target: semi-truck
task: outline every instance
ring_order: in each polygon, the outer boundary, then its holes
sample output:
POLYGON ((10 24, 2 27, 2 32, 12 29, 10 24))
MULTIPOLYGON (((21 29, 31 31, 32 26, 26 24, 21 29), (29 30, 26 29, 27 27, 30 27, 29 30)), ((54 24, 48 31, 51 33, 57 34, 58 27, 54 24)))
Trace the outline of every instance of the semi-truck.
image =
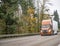
POLYGON ((57 34, 58 32, 58 22, 54 20, 49 19, 47 20, 42 20, 42 24, 40 32, 41 35, 48 35, 57 34))

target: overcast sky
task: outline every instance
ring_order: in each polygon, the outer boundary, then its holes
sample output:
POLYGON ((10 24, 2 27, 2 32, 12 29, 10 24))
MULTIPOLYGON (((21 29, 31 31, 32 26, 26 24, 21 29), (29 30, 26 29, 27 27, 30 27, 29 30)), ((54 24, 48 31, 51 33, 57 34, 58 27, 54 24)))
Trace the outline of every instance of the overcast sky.
POLYGON ((60 0, 51 0, 52 6, 50 6, 50 9, 53 14, 54 10, 57 10, 60 18, 60 0))
MULTIPOLYGON (((50 12, 50 14, 53 14, 54 11, 57 10, 60 18, 60 0, 50 0, 50 1, 52 4, 53 5, 49 6, 50 12)), ((35 0, 35 5, 37 5, 37 0, 35 0)))

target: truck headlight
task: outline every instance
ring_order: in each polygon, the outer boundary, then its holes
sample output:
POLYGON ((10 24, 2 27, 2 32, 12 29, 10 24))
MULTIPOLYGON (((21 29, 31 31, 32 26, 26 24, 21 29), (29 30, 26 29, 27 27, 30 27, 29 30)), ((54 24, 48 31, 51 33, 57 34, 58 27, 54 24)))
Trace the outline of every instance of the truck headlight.
POLYGON ((48 30, 48 32, 51 32, 51 30, 48 30))
POLYGON ((44 31, 39 31, 42 32, 44 31))

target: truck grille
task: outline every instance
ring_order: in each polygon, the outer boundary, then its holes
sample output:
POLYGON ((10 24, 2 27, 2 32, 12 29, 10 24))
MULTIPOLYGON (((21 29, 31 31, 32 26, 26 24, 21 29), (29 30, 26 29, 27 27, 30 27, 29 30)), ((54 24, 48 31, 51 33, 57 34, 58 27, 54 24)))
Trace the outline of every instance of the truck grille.
POLYGON ((47 30, 43 30, 43 33, 47 33, 47 30))

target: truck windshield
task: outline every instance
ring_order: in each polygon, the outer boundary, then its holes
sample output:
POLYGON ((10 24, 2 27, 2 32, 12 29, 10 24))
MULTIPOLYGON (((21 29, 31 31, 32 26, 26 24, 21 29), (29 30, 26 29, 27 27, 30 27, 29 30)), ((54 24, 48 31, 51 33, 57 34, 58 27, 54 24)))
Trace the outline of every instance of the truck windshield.
POLYGON ((42 25, 42 28, 48 28, 50 26, 48 25, 42 25))

